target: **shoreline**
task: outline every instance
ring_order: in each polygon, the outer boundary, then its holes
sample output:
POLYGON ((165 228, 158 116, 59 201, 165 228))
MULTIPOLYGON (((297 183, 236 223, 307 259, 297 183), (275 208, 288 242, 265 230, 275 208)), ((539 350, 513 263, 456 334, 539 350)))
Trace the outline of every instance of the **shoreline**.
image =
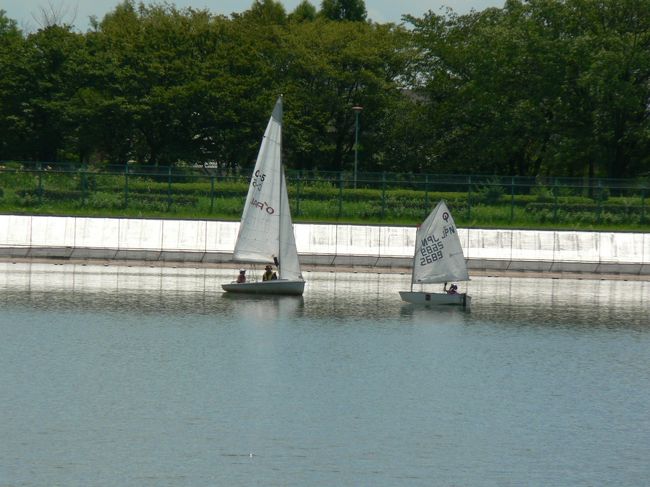
MULTIPOLYGON (((129 259, 130 260, 79 258, 8 257, 0 255, 0 263, 9 264, 35 264, 122 267, 175 268, 192 269, 238 269, 242 265, 235 262, 191 262, 154 260, 156 261, 129 259)), ((599 280, 626 281, 650 281, 650 275, 634 274, 597 273, 587 272, 504 270, 496 269, 470 269, 470 277, 494 277, 550 279, 599 280)), ((300 266, 304 272, 356 273, 365 274, 411 274, 411 268, 398 266, 392 267, 387 267, 356 265, 339 265, 305 264, 300 266)))
MULTIPOLYGON (((0 260, 6 262, 37 262, 105 265, 219 269, 240 267, 232 259, 239 223, 222 221, 182 220, 114 219, 79 217, 53 217, 0 215, 0 260)), ((458 231, 470 276, 496 276, 567 279, 650 280, 650 232, 622 234, 609 232, 460 229, 458 231)), ((295 224, 294 231, 300 263, 304 271, 411 274, 416 228, 338 224, 295 224)))

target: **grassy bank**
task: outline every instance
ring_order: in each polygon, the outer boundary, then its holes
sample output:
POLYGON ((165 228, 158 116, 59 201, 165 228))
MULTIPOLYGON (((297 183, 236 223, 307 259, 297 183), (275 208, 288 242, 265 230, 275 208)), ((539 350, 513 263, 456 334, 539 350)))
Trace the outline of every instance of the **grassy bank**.
MULTIPOLYGON (((417 180, 357 180, 356 189, 349 180, 311 177, 288 176, 288 185, 293 217, 295 222, 333 222, 365 224, 418 225, 440 198, 446 200, 458 225, 462 227, 644 231, 650 230, 650 217, 644 188, 615 191, 607 188, 572 190, 568 187, 522 186, 507 186, 496 180, 483 181, 479 184, 438 183, 430 184, 417 180)), ((140 217, 238 220, 245 201, 249 180, 248 176, 220 176, 189 173, 181 174, 142 174, 126 171, 122 174, 73 170, 67 171, 5 166, 0 172, 0 212, 7 214, 64 215, 112 217, 140 217)))

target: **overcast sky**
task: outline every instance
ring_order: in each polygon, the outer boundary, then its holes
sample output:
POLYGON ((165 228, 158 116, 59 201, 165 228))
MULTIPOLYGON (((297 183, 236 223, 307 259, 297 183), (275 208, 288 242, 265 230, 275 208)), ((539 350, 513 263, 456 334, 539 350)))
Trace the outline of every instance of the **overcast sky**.
MULTIPOLYGON (((27 31, 36 30, 39 26, 37 20, 42 9, 58 11, 65 22, 72 23, 83 32, 89 27, 88 18, 93 15, 100 19, 122 1, 120 0, 0 0, 0 10, 5 10, 9 18, 16 20, 20 28, 27 31)), ((369 18, 378 23, 400 22, 402 14, 411 14, 419 17, 429 10, 440 12, 442 7, 449 7, 459 14, 468 13, 471 9, 482 10, 488 7, 502 7, 505 1, 499 0, 364 0, 369 18)), ((241 12, 250 8, 254 0, 167 0, 178 8, 191 7, 199 9, 206 8, 215 13, 228 15, 233 12, 241 12)), ((299 4, 301 0, 281 0, 289 13, 299 4)), ((320 7, 321 0, 309 0, 314 6, 320 7)), ((144 3, 163 3, 148 1, 144 3)))

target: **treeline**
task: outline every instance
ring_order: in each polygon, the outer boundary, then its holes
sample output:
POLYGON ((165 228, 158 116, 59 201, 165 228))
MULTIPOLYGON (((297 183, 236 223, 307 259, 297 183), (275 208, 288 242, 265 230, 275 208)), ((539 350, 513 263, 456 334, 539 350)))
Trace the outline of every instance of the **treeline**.
POLYGON ((251 166, 276 96, 285 96, 285 159, 290 169, 350 170, 354 162, 356 115, 358 119, 358 166, 360 171, 499 174, 522 176, 638 177, 650 174, 650 2, 634 0, 508 0, 503 7, 463 15, 428 12, 421 17, 405 16, 403 25, 375 23, 368 19, 363 0, 323 0, 318 9, 306 0, 290 13, 276 0, 255 0, 247 11, 226 17, 190 8, 181 10, 168 3, 150 6, 126 0, 83 34, 60 19, 49 18, 39 30, 26 33, 0 9, 0 160, 75 161, 94 164, 184 165, 211 162, 228 169, 251 166))

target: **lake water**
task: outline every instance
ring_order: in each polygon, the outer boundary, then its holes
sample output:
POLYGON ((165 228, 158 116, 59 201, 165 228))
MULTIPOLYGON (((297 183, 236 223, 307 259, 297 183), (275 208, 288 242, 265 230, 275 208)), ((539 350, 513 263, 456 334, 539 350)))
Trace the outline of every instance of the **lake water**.
POLYGON ((218 284, 234 277, 234 270, 27 264, 0 264, 0 487, 13 486, 645 486, 650 478, 650 282, 638 282, 478 277, 468 284, 474 301, 471 312, 417 308, 402 303, 396 291, 409 288, 408 274, 306 273, 308 284, 303 298, 260 298, 223 295, 218 284))

